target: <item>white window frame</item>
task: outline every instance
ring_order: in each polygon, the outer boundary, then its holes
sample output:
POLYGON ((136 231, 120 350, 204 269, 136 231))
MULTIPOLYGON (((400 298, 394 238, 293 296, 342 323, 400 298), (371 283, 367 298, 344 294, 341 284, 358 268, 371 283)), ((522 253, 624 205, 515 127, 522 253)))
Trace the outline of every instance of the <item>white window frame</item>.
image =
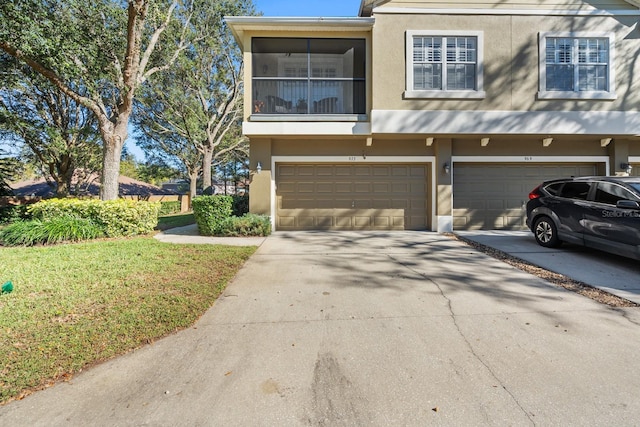
POLYGON ((427 99, 432 98, 438 99, 442 98, 459 99, 484 99, 486 95, 484 91, 483 82, 483 78, 484 64, 483 60, 484 54, 484 32, 480 31, 461 31, 415 30, 408 30, 406 34, 406 86, 404 94, 404 99, 419 98, 423 98, 427 99), (476 74, 476 90, 414 90, 413 59, 413 39, 415 36, 436 37, 476 37, 477 43, 476 74))
POLYGON ((539 86, 538 99, 576 99, 599 100, 613 100, 617 99, 615 87, 615 35, 610 32, 539 32, 539 86), (608 91, 550 91, 546 90, 546 42, 547 38, 569 38, 573 39, 584 38, 601 38, 608 39, 608 47, 609 47, 607 68, 608 74, 608 91))

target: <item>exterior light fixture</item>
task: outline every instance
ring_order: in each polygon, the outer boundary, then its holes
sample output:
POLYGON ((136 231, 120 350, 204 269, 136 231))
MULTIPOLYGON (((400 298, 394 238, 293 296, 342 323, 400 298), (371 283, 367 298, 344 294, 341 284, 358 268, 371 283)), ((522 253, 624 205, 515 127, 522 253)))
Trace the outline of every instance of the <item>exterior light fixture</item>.
POLYGON ((633 168, 629 163, 621 163, 620 168, 625 171, 628 175, 632 173, 631 172, 633 168))
POLYGON ((434 141, 434 138, 432 137, 427 137, 426 140, 426 146, 432 146, 434 141))
POLYGON ((486 147, 489 144, 490 138, 486 137, 487 138, 481 138, 481 145, 482 147, 486 147))
POLYGON ((549 137, 545 138, 544 137, 542 141, 543 143, 543 147, 547 147, 550 146, 553 141, 553 138, 549 137))
POLYGON ((261 172, 262 168, 261 162, 259 161, 258 160, 256 167, 256 172, 259 174, 261 172))
POLYGON ((366 142, 366 146, 368 147, 372 146, 373 138, 371 137, 367 137, 366 142))
POLYGON ((450 164, 447 162, 445 162, 443 166, 443 170, 445 174, 450 174, 451 168, 450 164))
POLYGON ((604 138, 600 140, 601 146, 601 147, 605 147, 609 145, 612 140, 612 138, 604 138))

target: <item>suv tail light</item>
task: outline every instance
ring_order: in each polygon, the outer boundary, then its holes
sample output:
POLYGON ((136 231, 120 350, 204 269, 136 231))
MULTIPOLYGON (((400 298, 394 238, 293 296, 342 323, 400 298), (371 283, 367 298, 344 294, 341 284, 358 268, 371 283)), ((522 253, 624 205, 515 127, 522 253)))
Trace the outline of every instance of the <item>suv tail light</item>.
POLYGON ((539 185, 531 191, 528 196, 530 200, 539 198, 539 197, 543 196, 543 193, 541 191, 541 185, 539 185))

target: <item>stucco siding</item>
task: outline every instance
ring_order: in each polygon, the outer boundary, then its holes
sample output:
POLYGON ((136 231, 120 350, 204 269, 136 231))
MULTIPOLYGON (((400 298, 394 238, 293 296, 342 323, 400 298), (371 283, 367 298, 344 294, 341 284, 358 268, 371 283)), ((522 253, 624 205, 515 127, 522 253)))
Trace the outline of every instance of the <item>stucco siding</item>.
POLYGON ((637 59, 640 48, 640 39, 635 28, 637 17, 603 17, 466 15, 379 14, 372 34, 375 41, 373 48, 373 110, 451 110, 506 111, 640 111, 640 63, 637 59), (404 95, 406 89, 406 34, 407 30, 479 31, 484 33, 484 99, 406 99, 404 95), (615 83, 617 99, 605 101, 599 100, 538 100, 539 62, 538 40, 540 32, 590 32, 615 32, 615 83))

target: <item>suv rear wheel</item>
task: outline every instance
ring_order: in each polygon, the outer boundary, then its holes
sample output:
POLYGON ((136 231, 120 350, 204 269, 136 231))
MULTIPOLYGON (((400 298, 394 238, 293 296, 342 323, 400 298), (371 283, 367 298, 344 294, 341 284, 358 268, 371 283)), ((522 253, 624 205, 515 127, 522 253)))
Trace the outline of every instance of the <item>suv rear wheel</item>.
POLYGON ((560 246, 561 242, 558 237, 557 233, 557 229, 552 219, 546 216, 543 216, 535 220, 533 231, 536 240, 538 244, 542 246, 551 248, 560 246))

